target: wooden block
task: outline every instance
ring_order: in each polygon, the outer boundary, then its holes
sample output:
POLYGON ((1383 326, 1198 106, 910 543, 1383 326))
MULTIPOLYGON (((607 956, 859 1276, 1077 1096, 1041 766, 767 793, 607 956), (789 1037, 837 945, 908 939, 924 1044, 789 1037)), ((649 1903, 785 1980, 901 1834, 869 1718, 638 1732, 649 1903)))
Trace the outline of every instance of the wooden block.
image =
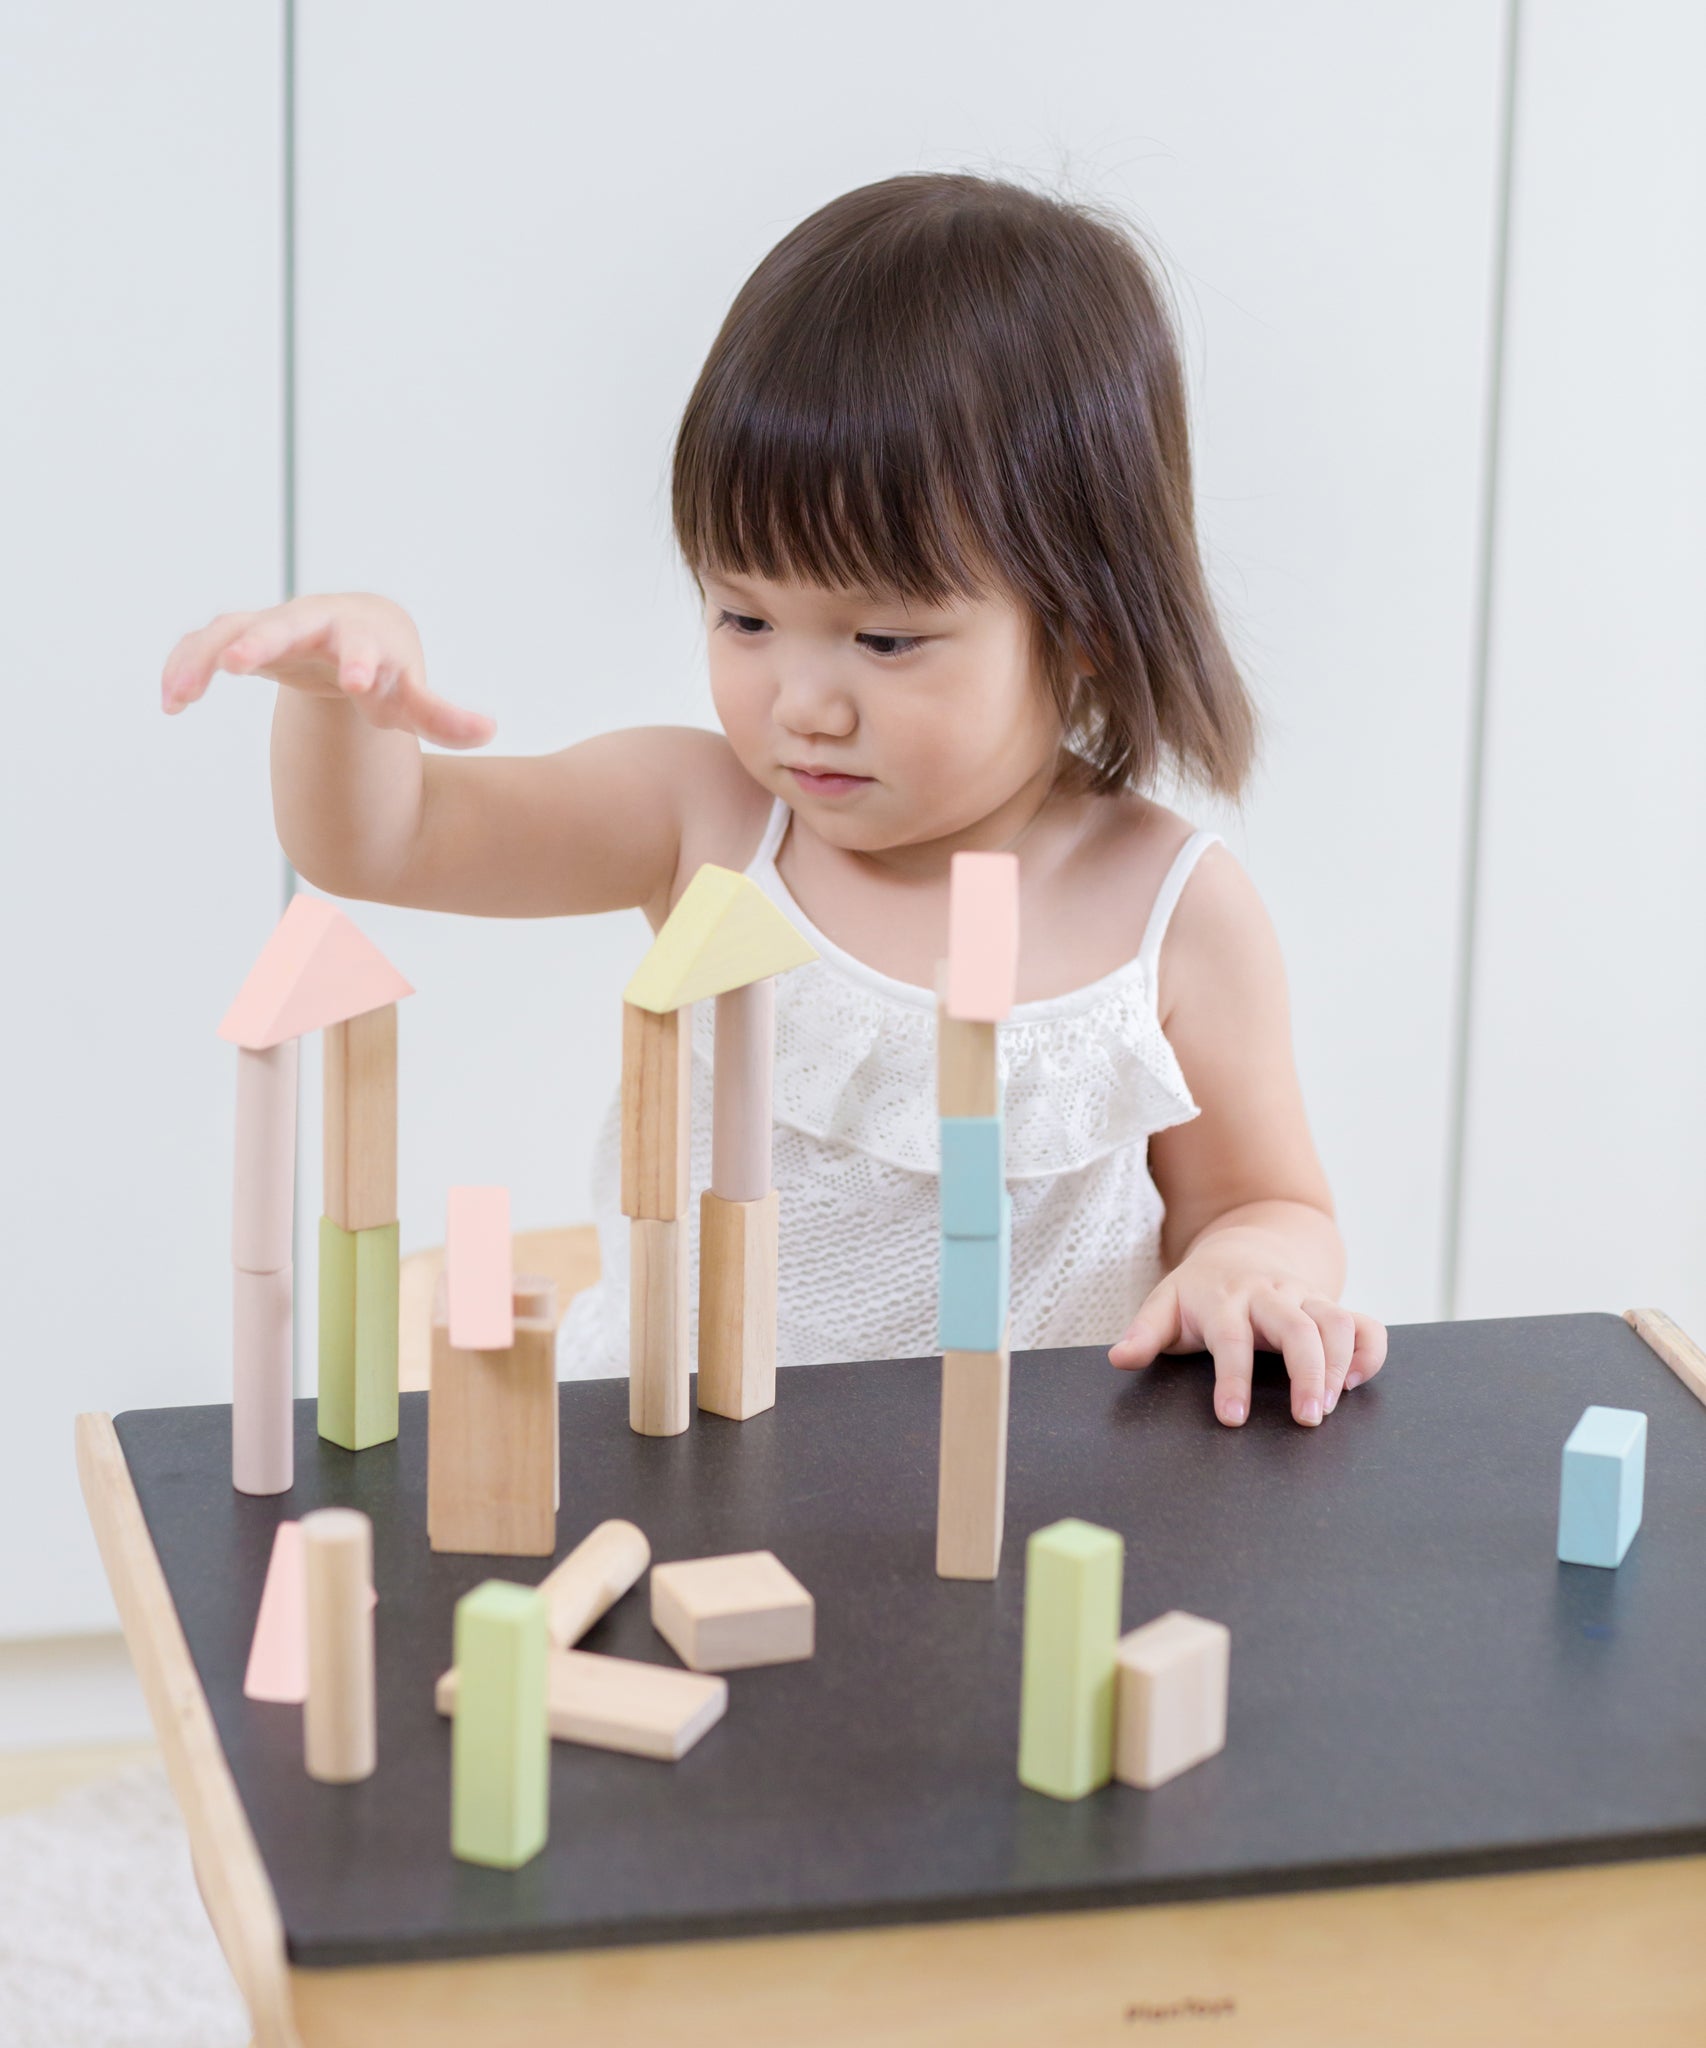
POLYGON ((539 1588, 547 1600, 549 1636, 554 1649, 566 1650, 579 1640, 642 1576, 650 1561, 650 1546, 642 1531, 630 1521, 611 1519, 598 1524, 547 1576, 539 1588))
POLYGON ((715 997, 711 1189, 726 1202, 760 1201, 772 1188, 772 1093, 774 1058, 775 980, 767 978, 715 997))
MULTIPOLYGON (((654 1664, 570 1650, 552 1650, 547 1663, 547 1719, 551 1739, 664 1761, 677 1761, 725 1714, 729 1692, 726 1679, 654 1664)), ((454 1669, 438 1679, 435 1697, 440 1714, 453 1713, 458 1691, 458 1674, 454 1669)))
POLYGON ((282 1271, 293 1263, 296 1129, 299 1041, 292 1039, 262 1051, 238 1048, 232 1223, 232 1262, 239 1269, 260 1273, 282 1271))
POLYGON ((687 1215, 691 1116, 691 1010, 660 1015, 627 1003, 624 1008, 621 1096, 621 1210, 628 1217, 670 1222, 687 1215))
POLYGON ((235 1490, 262 1497, 288 1491, 293 1484, 294 1458, 292 1313, 294 1273, 288 1265, 275 1273, 259 1273, 233 1269, 233 1341, 232 1468, 235 1490))
POLYGON ((770 1551, 753 1552, 654 1565, 651 1575, 652 1623, 686 1665, 697 1671, 723 1671, 811 1658, 814 1648, 815 1609, 812 1596, 770 1551))
POLYGON ((1009 1353, 1005 1343, 996 1351, 947 1351, 943 1357, 939 1460, 936 1565, 938 1577, 990 1581, 998 1576, 1003 1538, 1009 1404, 1009 1353))
POLYGON ((376 1764, 376 1720, 371 1522, 360 1510, 336 1507, 315 1510, 302 1518, 308 1641, 308 1687, 304 1710, 305 1759, 309 1775, 324 1783, 351 1783, 371 1776, 376 1764))
POLYGON ((337 907, 320 897, 295 893, 217 1031, 227 1041, 259 1051, 402 999, 415 991, 337 907))
POLYGON ((1224 1624, 1175 1610, 1127 1634, 1119 1643, 1116 1660, 1116 1727, 1114 1773, 1122 1782, 1151 1790, 1224 1749, 1226 1737, 1230 1633, 1224 1624))
POLYGON ((1124 1544, 1118 1533, 1070 1517, 1031 1534, 1027 1550, 1018 1777, 1024 1786, 1063 1800, 1075 1800, 1109 1781, 1112 1774, 1116 1651, 1119 1633, 1124 1544))
POLYGON ((1015 853, 962 851, 951 857, 947 1005, 953 1018, 993 1023, 1006 1016, 1015 1002, 1019 945, 1019 862, 1015 853))
POLYGON ((976 1118, 1000 1116, 1002 1108, 997 1049, 997 1028, 994 1023, 958 1020, 949 1015, 945 1004, 946 964, 937 969, 937 1035, 938 1110, 942 1118, 976 1118))
POLYGON ((1565 1444, 1562 1457, 1557 1552, 1560 1561, 1611 1569, 1620 1565, 1642 1521, 1648 1417, 1642 1412, 1591 1405, 1586 1409, 1565 1444))
POLYGON ((638 1433, 663 1437, 685 1431, 690 1421, 689 1289, 686 1226, 680 1221, 633 1219, 630 1224, 630 1425, 638 1433))
POLYGON ((449 1189, 444 1266, 450 1343, 465 1351, 503 1351, 512 1344, 514 1283, 509 1194, 505 1187, 462 1186, 449 1189))
POLYGON ((727 1202, 708 1189, 702 1196, 699 1263, 698 1408, 741 1421, 775 1405, 776 1371, 779 1197, 773 1190, 757 1201, 727 1202))
POLYGON ((1706 1351, 1668 1315, 1653 1309, 1632 1309, 1624 1312, 1624 1318, 1699 1400, 1706 1403, 1706 1351))
POLYGON ((1002 1344, 1008 1323, 1010 1280, 1011 1201, 1003 1191, 1001 1229, 995 1238, 942 1238, 940 1244, 940 1280, 938 1342, 944 1350, 995 1350, 1002 1344))
POLYGON ((251 1700, 298 1704, 307 1698, 306 1564, 301 1522, 287 1519, 277 1526, 246 1668, 243 1692, 251 1700))
POLYGON ((976 1239, 995 1238, 1002 1231, 1005 1190, 1004 1122, 1000 1116, 980 1117, 945 1117, 940 1120, 941 1150, 940 1186, 941 1228, 944 1236, 976 1239))
POLYGON ((442 1282, 433 1320, 433 1352, 428 1404, 428 1535, 434 1552, 504 1556, 549 1556, 555 1551, 559 1453, 559 1415, 555 1349, 555 1288, 539 1282, 515 1299, 512 1343, 507 1349, 465 1350, 451 1344, 442 1282))
POLYGON ((624 993, 627 1003, 661 1014, 803 965, 818 957, 793 924, 750 877, 709 863, 698 869, 654 940, 652 946, 624 993))
POLYGON ((510 1870, 525 1864, 544 1847, 548 1834, 549 1760, 546 1603, 537 1590, 492 1579, 460 1598, 455 1607, 454 1654, 457 1682, 452 1741, 452 1852, 461 1860, 510 1870))
POLYGON ((399 1225, 350 1233, 328 1218, 321 1218, 319 1258, 320 1290, 317 1432, 324 1439, 354 1452, 396 1439, 398 1432, 398 1339, 399 1225))
POLYGON ((398 1015, 395 1001, 327 1027, 323 1037, 323 1211, 347 1231, 358 1231, 398 1221, 397 1192, 398 1015))

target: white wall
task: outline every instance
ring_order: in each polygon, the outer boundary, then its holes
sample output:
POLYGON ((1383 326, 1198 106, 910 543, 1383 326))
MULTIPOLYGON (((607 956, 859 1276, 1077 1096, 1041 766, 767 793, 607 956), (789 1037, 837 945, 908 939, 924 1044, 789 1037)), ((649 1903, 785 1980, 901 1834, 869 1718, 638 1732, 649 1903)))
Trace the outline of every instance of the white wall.
POLYGON ((1611 10, 1579 5, 1535 7, 1525 16, 1508 351, 1462 1246, 1462 1314, 1659 1305, 1703 1336, 1706 1332, 1706 610, 1706 394, 1700 337, 1706 332, 1706 145, 1698 89, 1706 71, 1706 15, 1642 0, 1611 10))
MULTIPOLYGON (((666 535, 667 450, 682 400, 729 296, 783 229, 839 189, 901 169, 955 164, 1051 177, 1134 210, 1162 245, 1183 302, 1210 563, 1270 722, 1266 768, 1233 837, 1269 898, 1288 950, 1304 1079, 1352 1249, 1352 1298, 1395 1321, 1439 1315, 1452 1236, 1452 1076, 1469 806, 1503 91, 1503 7, 1481 0, 1423 9, 1332 4, 870 3, 856 15, 755 1, 604 11, 299 0, 299 588, 381 588, 416 613, 436 686, 498 715, 501 747, 536 750, 636 719, 709 719, 693 613, 666 535)), ((3 815, 23 1001, 3 1008, 13 1425, 0 1440, 0 1545, 0 1638, 101 1629, 111 1616, 71 1473, 73 1411, 224 1398, 228 1385, 230 1068, 213 1028, 280 907, 265 771, 266 688, 230 680, 181 721, 154 708, 160 660, 186 625, 282 594, 280 14, 175 0, 12 9, 0 111, 9 319, 0 324, 0 445, 0 657, 15 718, 3 815)), ((1693 13, 1650 0, 1635 9, 1525 8, 1461 1248, 1464 1312, 1659 1302, 1706 1329, 1700 1149, 1702 631, 1691 600, 1701 558, 1701 141, 1688 87, 1703 54, 1693 13)), ((359 907, 356 917, 421 991, 402 1011, 404 1244, 437 1240, 452 1180, 507 1181, 520 1225, 582 1217, 590 1137, 616 1074, 616 989, 645 942, 638 917, 510 926, 359 907)), ((318 1066, 304 1062, 305 1218, 317 1213, 318 1066)))
POLYGON ((269 822, 263 693, 233 685, 194 716, 168 721, 158 709, 158 674, 172 641, 217 610, 276 601, 280 574, 280 52, 276 15, 208 0, 162 0, 152 8, 12 6, 0 66, 0 182, 6 315, 0 322, 0 670, 7 708, 0 854, 7 880, 7 999, 0 1012, 7 1105, 3 1184, 7 1352, 6 1423, 0 1446, 0 1636, 43 1636, 109 1626, 113 1612, 74 1480, 72 1417, 79 1410, 229 1399, 232 1055, 214 1029, 283 904, 284 871, 269 822))

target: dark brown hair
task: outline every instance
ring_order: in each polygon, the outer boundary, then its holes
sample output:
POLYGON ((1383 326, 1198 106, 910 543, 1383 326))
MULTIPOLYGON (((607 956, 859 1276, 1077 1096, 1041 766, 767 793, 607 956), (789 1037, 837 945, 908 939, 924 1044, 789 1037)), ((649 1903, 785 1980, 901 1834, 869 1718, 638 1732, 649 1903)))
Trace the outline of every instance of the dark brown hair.
POLYGON ((965 173, 897 177, 842 195, 793 229, 757 267, 733 303, 687 404, 674 451, 673 512, 676 537, 690 568, 888 592, 928 604, 1001 586, 1030 613, 1068 740, 1100 791, 1146 785, 1163 764, 1220 793, 1237 794, 1253 762, 1256 714, 1215 615, 1195 537, 1187 410, 1178 341, 1155 278, 1127 228, 1085 206, 965 173))

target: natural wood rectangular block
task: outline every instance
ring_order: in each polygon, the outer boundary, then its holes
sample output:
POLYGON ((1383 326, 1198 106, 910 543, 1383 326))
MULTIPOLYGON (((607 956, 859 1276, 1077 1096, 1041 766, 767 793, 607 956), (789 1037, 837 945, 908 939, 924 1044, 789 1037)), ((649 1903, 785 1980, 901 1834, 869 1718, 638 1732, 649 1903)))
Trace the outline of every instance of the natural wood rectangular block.
POLYGON ((943 1118, 1000 1116, 1001 1111, 996 1022, 959 1020, 949 1015, 945 1000, 946 964, 938 967, 936 1020, 937 1042, 938 1110, 943 1118))
POLYGON ((555 1289, 519 1280, 514 1291, 513 1343, 504 1350, 462 1350, 451 1344, 441 1284, 433 1315, 431 1377, 428 1400, 428 1536, 434 1552, 512 1556, 550 1556, 556 1547, 559 1414, 555 1348, 555 1289))
POLYGON ((537 1590, 492 1579, 459 1599, 455 1607, 454 1650, 457 1685, 452 1741, 452 1852, 461 1860, 512 1870, 526 1863, 544 1847, 548 1835, 549 1763, 546 1602, 537 1590))
MULTIPOLYGON (((726 1679, 644 1662, 569 1650, 553 1650, 547 1664, 547 1713, 550 1738, 662 1761, 678 1761, 725 1713, 729 1694, 726 1679)), ((454 1669, 439 1678, 435 1696, 439 1713, 453 1713, 458 1690, 458 1675, 454 1669)))
POLYGON ((1226 1737, 1230 1633, 1226 1625, 1175 1610, 1127 1634, 1118 1644, 1115 1773, 1121 1781, 1143 1789, 1151 1789, 1222 1750, 1226 1737))
POLYGON ((1030 1535, 1027 1552, 1018 1776, 1025 1786, 1063 1800, 1075 1800, 1109 1781, 1113 1766, 1116 1649, 1119 1632, 1124 1544, 1118 1533, 1070 1517, 1030 1535))
POLYGON ((317 1410, 318 1435, 347 1449, 360 1450, 394 1440, 398 1433, 399 1226, 395 1223, 351 1234, 324 1216, 320 1226, 319 1356, 317 1410))
POLYGON ((1010 1355, 1006 1344, 993 1352, 949 1351, 943 1355, 940 1431, 936 1571, 943 1578, 991 1580, 998 1576, 1003 1540, 1009 1404, 1010 1355))
POLYGON ((737 1420, 746 1419, 775 1405, 776 1380, 779 1197, 773 1189, 757 1201, 729 1202, 708 1189, 702 1196, 699 1260, 698 1408, 737 1420))
POLYGON ((354 1232, 395 1223, 398 1219, 397 1192, 398 1013, 395 1001, 326 1028, 323 1034, 323 1211, 343 1229, 354 1232))
POLYGON ((306 1767, 310 1776, 325 1783, 351 1783, 371 1776, 376 1764, 376 1713, 371 1522, 364 1512, 333 1506, 312 1511, 301 1519, 307 1615, 308 1683, 303 1722, 306 1767))
POLYGON ((687 1235, 685 1222, 635 1218, 630 1221, 630 1425, 638 1433, 661 1437, 685 1431, 691 1420, 687 1235))
POLYGON ((294 1252, 294 1203, 299 1041, 293 1038, 264 1050, 238 1048, 232 1222, 232 1261, 237 1268, 256 1273, 278 1272, 292 1265, 294 1252))
POLYGON ((770 1191, 772 1179, 772 1137, 776 983, 767 978, 715 997, 711 1189, 728 1202, 758 1201, 770 1191))
POLYGON ((689 1144, 691 1121, 691 1007, 658 1014, 627 1002, 624 1006, 621 1096, 621 1210, 631 1218, 672 1222, 686 1216, 689 1190, 689 1144))
POLYGON ((811 1658, 814 1649, 815 1605, 811 1595, 772 1552, 760 1551, 654 1565, 651 1576, 652 1623, 686 1665, 697 1671, 721 1671, 811 1658))

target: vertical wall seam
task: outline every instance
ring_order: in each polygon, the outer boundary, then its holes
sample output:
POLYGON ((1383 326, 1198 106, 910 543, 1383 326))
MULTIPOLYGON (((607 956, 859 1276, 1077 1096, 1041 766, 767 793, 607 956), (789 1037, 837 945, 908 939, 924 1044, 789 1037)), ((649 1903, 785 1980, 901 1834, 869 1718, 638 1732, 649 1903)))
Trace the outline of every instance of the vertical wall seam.
POLYGON ((1466 1198, 1468 1118, 1476 989, 1475 975, 1481 887, 1492 637, 1496 586, 1500 474, 1518 106, 1521 0, 1506 0, 1503 99, 1491 289, 1487 399, 1484 428, 1474 644, 1467 743, 1465 827, 1460 889, 1458 952, 1448 1106, 1448 1149, 1441 1305, 1447 1320, 1459 1315, 1466 1198))
MULTIPOLYGON (((281 579, 284 600, 297 595, 297 554, 296 149, 296 0, 282 0, 281 219, 281 579)), ((292 1321, 293 1387, 300 1392, 303 1382, 302 1316, 299 1289, 292 1321)), ((283 911, 287 909, 296 889, 296 874, 281 849, 283 911)), ((300 1200, 293 1202, 292 1229, 293 1276, 300 1271, 300 1200)), ((301 1185, 302 1117, 298 1104, 298 1181, 301 1185)))

